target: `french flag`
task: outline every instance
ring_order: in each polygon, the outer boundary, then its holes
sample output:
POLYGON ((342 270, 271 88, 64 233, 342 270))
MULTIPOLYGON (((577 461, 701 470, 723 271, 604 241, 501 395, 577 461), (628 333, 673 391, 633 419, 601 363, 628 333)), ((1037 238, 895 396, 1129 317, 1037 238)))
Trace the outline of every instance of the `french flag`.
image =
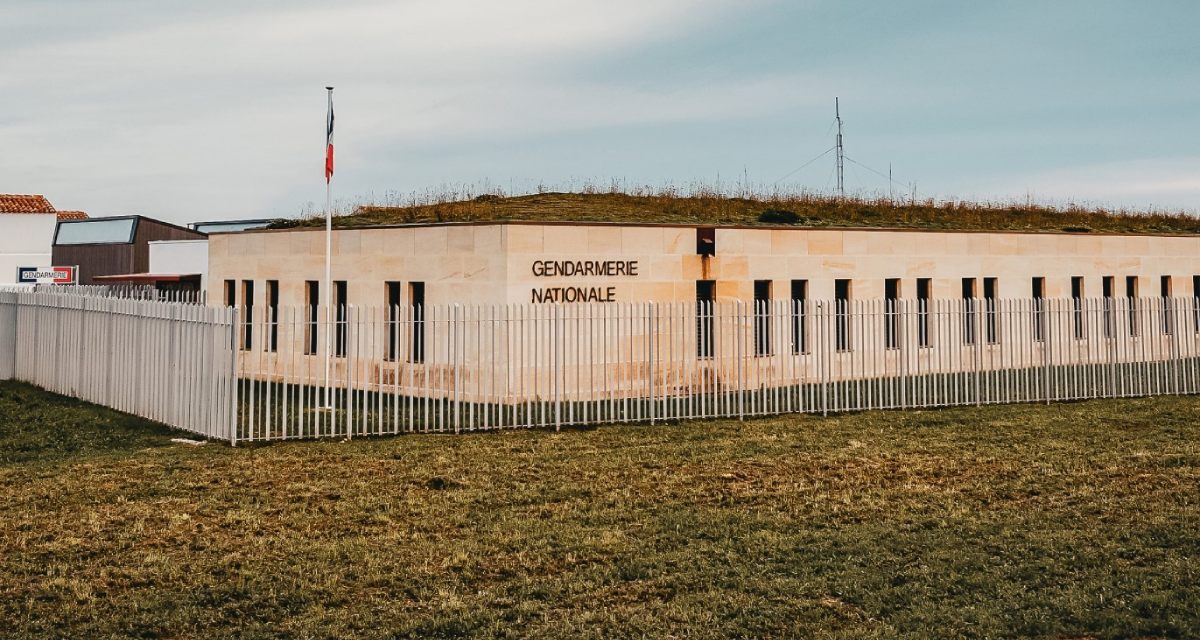
POLYGON ((328 185, 334 172, 334 114, 332 98, 333 87, 326 87, 328 92, 327 138, 325 165, 325 176, 328 185))

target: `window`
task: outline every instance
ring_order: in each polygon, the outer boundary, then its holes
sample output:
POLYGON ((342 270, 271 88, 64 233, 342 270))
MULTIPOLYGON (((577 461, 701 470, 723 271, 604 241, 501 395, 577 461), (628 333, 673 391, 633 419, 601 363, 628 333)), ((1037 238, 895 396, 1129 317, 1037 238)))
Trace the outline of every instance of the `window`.
POLYGON ((994 277, 985 277, 983 280, 983 293, 985 308, 986 339, 989 344, 999 344, 999 338, 997 322, 998 279, 994 277))
POLYGON ((409 297, 411 308, 412 325, 410 333, 411 337, 410 348, 410 361, 416 363, 425 363, 425 314, 426 310, 425 295, 425 282, 410 282, 409 287, 409 297))
POLYGON ((898 336, 899 328, 898 303, 900 295, 900 278, 887 278, 885 282, 885 320, 884 327, 885 349, 898 349, 898 336))
POLYGON ((1194 331, 1194 332, 1200 334, 1200 275, 1193 275, 1193 286, 1194 331))
POLYGON ((1104 337, 1109 338, 1114 337, 1114 326, 1115 322, 1113 304, 1113 299, 1115 295, 1115 276, 1104 276, 1102 279, 1102 292, 1104 311, 1103 321, 1104 327, 1104 337))
POLYGON ((389 281, 385 283, 385 289, 388 323, 386 328, 387 334, 387 347, 385 358, 390 361, 396 360, 398 356, 399 324, 401 297, 401 282, 389 281))
POLYGON ((850 337, 850 321, 851 279, 835 279, 835 320, 836 346, 838 351, 849 351, 852 347, 850 337))
POLYGON ((1033 332, 1034 340, 1040 342, 1045 340, 1045 323, 1046 319, 1045 300, 1045 277, 1033 277, 1032 282, 1033 332))
POLYGON ((305 355, 315 355, 318 351, 319 313, 320 298, 319 281, 305 281, 305 301, 307 312, 307 320, 305 330, 305 355))
POLYGON ((243 299, 243 314, 242 323, 243 327, 242 350, 248 350, 252 349, 253 329, 254 284, 253 280, 244 280, 242 285, 243 299))
POLYGON ((224 305, 227 307, 236 306, 236 284, 234 280, 224 280, 224 305))
POLYGON ((1135 337, 1139 335, 1138 317, 1138 306, 1137 302, 1138 294, 1138 280, 1137 276, 1126 276, 1126 295, 1128 307, 1129 335, 1135 337))
POLYGON ((771 280, 755 280, 754 285, 754 343, 756 356, 766 356, 772 354, 771 325, 771 280))
POLYGON ((1172 277, 1168 275, 1164 275, 1160 277, 1160 293, 1162 324, 1162 333, 1169 335, 1173 333, 1172 318, 1172 306, 1171 302, 1172 294, 1172 277))
POLYGON ((137 220, 134 216, 121 218, 98 219, 79 221, 65 221, 58 224, 55 234, 54 245, 105 244, 128 244, 133 243, 137 220))
POLYGON ((792 354, 808 353, 806 335, 806 305, 808 293, 808 280, 791 280, 792 321, 792 354))
POLYGON ((335 338, 334 353, 335 357, 345 357, 347 346, 347 281, 334 281, 335 307, 335 338))
POLYGON ((267 290, 267 295, 268 315, 267 319, 268 327, 268 332, 266 348, 268 352, 276 352, 278 348, 278 323, 279 289, 277 280, 269 280, 266 282, 267 290))
POLYGON ((715 228, 709 227, 696 228, 696 254, 703 256, 714 256, 716 252, 715 243, 715 228))
POLYGON ((1084 280, 1082 276, 1072 276, 1071 281, 1072 311, 1073 323, 1073 332, 1075 340, 1081 340, 1085 338, 1085 321, 1083 308, 1084 288, 1084 280))
POLYGON ((976 342, 977 309, 976 308, 976 278, 962 278, 961 287, 963 311, 963 343, 967 345, 974 345, 976 342))
POLYGON ((709 280, 698 280, 696 284, 697 358, 713 358, 714 344, 714 317, 715 281, 709 280))
POLYGON ((931 298, 932 280, 929 278, 918 278, 916 291, 917 301, 917 323, 918 343, 919 347, 931 347, 929 324, 929 306, 931 298))

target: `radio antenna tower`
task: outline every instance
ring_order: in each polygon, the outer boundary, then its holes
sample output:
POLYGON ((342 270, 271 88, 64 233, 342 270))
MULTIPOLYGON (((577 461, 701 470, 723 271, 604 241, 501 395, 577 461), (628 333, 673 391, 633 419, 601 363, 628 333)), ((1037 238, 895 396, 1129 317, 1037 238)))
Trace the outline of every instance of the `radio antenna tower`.
POLYGON ((835 96, 835 116, 837 124, 836 153, 837 189, 839 197, 844 199, 844 150, 843 145, 842 122, 840 115, 840 110, 839 99, 835 96))

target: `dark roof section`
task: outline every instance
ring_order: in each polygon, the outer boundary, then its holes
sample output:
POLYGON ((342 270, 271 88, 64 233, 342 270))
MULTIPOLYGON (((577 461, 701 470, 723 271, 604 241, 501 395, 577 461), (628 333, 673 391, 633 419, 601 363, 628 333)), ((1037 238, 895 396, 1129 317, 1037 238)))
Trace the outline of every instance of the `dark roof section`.
POLYGON ((25 213, 42 214, 57 213, 49 201, 42 195, 0 194, 0 213, 25 213))
POLYGON ((225 220, 205 221, 189 223, 187 226, 191 229, 205 233, 220 231, 240 231, 252 229, 264 228, 276 221, 276 219, 240 219, 238 220, 225 220))
POLYGON ((53 245, 59 245, 59 236, 64 225, 75 225, 102 224, 106 222, 110 222, 130 220, 134 223, 129 228, 127 238, 118 242, 112 239, 104 240, 97 242, 75 242, 69 243, 75 245, 98 244, 128 244, 133 243, 141 223, 145 222, 160 228, 172 229, 182 233, 186 239, 206 239, 207 234, 178 225, 139 215, 129 215, 127 216, 112 216, 89 218, 74 220, 59 220, 54 233, 53 245))

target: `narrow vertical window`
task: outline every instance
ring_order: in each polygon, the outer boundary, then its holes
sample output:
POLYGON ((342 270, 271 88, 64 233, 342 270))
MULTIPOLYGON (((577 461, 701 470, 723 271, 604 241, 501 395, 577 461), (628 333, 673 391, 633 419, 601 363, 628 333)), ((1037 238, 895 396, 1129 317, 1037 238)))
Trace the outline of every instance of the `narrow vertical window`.
POLYGON ((1129 336, 1139 336, 1138 315, 1138 276, 1126 276, 1126 296, 1128 308, 1129 336))
POLYGON ((1072 276, 1071 281, 1072 313, 1073 321, 1073 332, 1075 340, 1081 340, 1085 338, 1085 320, 1083 308, 1084 288, 1084 280, 1082 276, 1072 276))
POLYGON ((1033 334, 1034 340, 1040 342, 1045 340, 1045 322, 1046 318, 1045 299, 1045 277, 1035 277, 1032 278, 1033 334))
POLYGON ((884 327, 885 349, 898 349, 899 318, 898 313, 898 303, 900 296, 900 278, 887 278, 885 282, 885 318, 884 327))
POLYGON ((1194 275, 1192 279, 1193 287, 1193 304, 1194 326, 1194 332, 1200 335, 1200 275, 1194 275))
POLYGON ((714 346, 714 317, 715 281, 709 280, 698 280, 696 284, 696 314, 697 358, 713 358, 714 346))
POLYGON ((305 355, 313 355, 318 353, 320 286, 318 281, 305 281, 305 302, 307 315, 305 329, 305 355))
POLYGON ((806 336, 806 305, 808 294, 808 280, 791 280, 792 328, 792 353, 799 354, 808 352, 806 336))
POLYGON ((236 306, 236 285, 235 280, 224 280, 224 306, 229 307, 236 306))
POLYGON ((251 280, 244 280, 242 284, 243 302, 243 314, 242 323, 243 327, 242 350, 251 350, 253 346, 253 317, 254 295, 254 282, 251 280))
POLYGON ((917 301, 917 325, 918 343, 919 347, 930 347, 929 307, 932 291, 932 278, 918 278, 916 291, 917 301))
POLYGON ((1162 319, 1161 324, 1162 333, 1169 335, 1173 333, 1172 316, 1172 277, 1168 275, 1164 275, 1160 277, 1160 298, 1162 319))
POLYGON ((399 320, 401 300, 401 282, 389 281, 384 284, 387 309, 386 313, 387 319, 387 350, 385 356, 387 360, 392 361, 396 360, 398 356, 399 320))
POLYGON ((772 354, 771 333, 771 280, 755 280, 754 285, 754 343, 756 356, 766 356, 772 354))
POLYGON ((852 347, 850 336, 850 304, 852 292, 850 279, 835 279, 835 319, 836 347, 838 351, 849 351, 852 347))
POLYGON ((716 253, 715 238, 715 228, 711 227, 702 227, 696 229, 696 254, 703 256, 714 256, 716 253))
POLYGON ((347 352, 347 281, 334 281, 335 307, 335 335, 334 356, 339 357, 345 357, 347 352))
POLYGON ((277 280, 266 280, 267 310, 267 319, 266 317, 268 332, 265 349, 270 352, 277 352, 278 348, 278 328, 279 284, 277 280))
POLYGON ((421 363, 425 362, 425 314, 426 310, 425 293, 425 282, 410 282, 409 287, 409 303, 411 307, 411 325, 410 362, 421 363))
POLYGON ((986 338, 988 344, 999 344, 997 305, 998 295, 998 280, 994 277, 985 277, 983 280, 983 294, 985 309, 985 316, 986 338))
POLYGON ((977 295, 976 286, 976 278, 962 278, 961 284, 961 288, 963 311, 963 343, 967 345, 974 345, 976 342, 976 299, 977 295))
POLYGON ((1114 337, 1114 326, 1115 322, 1113 304, 1113 299, 1115 295, 1115 276, 1102 276, 1102 294, 1104 335, 1106 339, 1114 337))

